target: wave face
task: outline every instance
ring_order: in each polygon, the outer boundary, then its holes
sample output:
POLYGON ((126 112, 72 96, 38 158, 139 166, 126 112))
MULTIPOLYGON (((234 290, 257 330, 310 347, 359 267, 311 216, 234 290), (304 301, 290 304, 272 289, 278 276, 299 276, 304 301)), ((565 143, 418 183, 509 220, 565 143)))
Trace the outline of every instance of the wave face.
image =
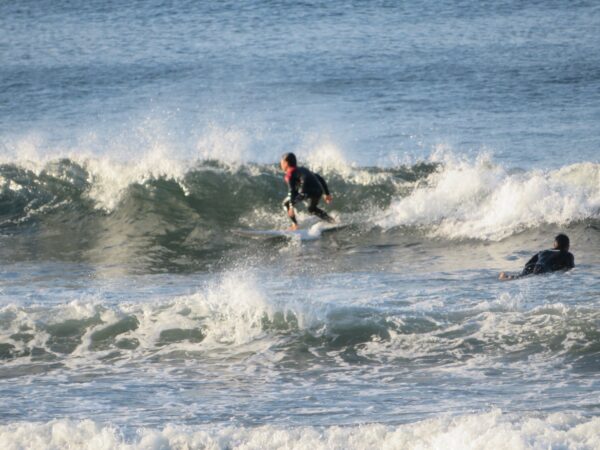
MULTIPOLYGON (((132 169, 126 164, 107 161, 60 159, 35 167, 14 163, 0 164, 0 231, 8 240, 8 253, 16 260, 38 258, 130 264, 134 261, 158 270, 212 265, 227 251, 247 246, 247 241, 233 235, 232 230, 240 228, 273 229, 287 227, 287 219, 280 209, 280 201, 286 194, 280 171, 274 166, 247 164, 234 166, 216 161, 198 162, 188 168, 183 164, 161 168, 160 160, 152 167, 132 169)), ((357 226, 349 242, 358 246, 367 232, 396 230, 450 240, 470 239, 496 241, 517 233, 550 225, 562 227, 586 223, 596 227, 600 216, 600 163, 581 163, 549 171, 508 171, 485 158, 470 163, 449 158, 444 161, 426 162, 406 167, 386 168, 344 166, 340 168, 316 167, 327 179, 335 195, 334 212, 342 222, 357 226)))
MULTIPOLYGON (((79 162, 63 158, 32 169, 15 163, 0 165, 0 232, 10 236, 16 258, 40 257, 129 263, 140 258, 160 266, 186 260, 203 261, 208 264, 218 259, 222 252, 239 244, 239 240, 231 235, 231 229, 246 227, 274 229, 288 225, 280 206, 286 190, 281 174, 274 166, 252 165, 231 166, 216 161, 199 163, 190 168, 131 170, 127 165, 95 160, 79 162), (36 249, 28 247, 34 240, 36 249)), ((341 214, 352 212, 363 204, 386 207, 394 196, 434 170, 434 164, 422 164, 411 167, 386 170, 373 168, 358 169, 347 175, 331 173, 328 178, 336 193, 336 208, 341 214)))

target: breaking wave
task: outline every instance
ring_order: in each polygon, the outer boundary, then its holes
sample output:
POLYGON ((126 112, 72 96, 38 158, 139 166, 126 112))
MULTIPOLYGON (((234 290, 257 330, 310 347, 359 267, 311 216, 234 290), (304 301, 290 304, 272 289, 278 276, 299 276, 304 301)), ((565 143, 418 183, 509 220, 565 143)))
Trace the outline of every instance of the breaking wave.
MULTIPOLYGON (((113 304, 105 300, 81 299, 57 305, 5 305, 0 310, 0 358, 15 368, 22 364, 53 365, 92 364, 122 361, 143 361, 149 358, 195 358, 201 361, 212 356, 260 354, 272 351, 279 354, 278 360, 294 364, 301 360, 308 364, 336 364, 337 357, 344 361, 367 361, 373 363, 442 367, 460 366, 468 361, 489 366, 526 363, 533 356, 551 361, 558 359, 582 368, 597 370, 597 357, 600 335, 596 326, 600 314, 587 308, 561 304, 520 306, 520 299, 504 296, 492 302, 436 312, 419 309, 422 302, 411 303, 403 300, 391 305, 368 303, 331 304, 324 300, 302 297, 296 300, 266 292, 254 276, 242 273, 227 273, 217 282, 207 284, 196 293, 163 300, 113 304)), ((3 376, 11 376, 8 368, 3 376)))
POLYGON ((229 426, 185 426, 170 424, 161 429, 141 428, 130 434, 116 426, 99 424, 91 420, 76 420, 60 419, 42 423, 14 423, 0 426, 0 443, 5 449, 28 448, 39 448, 56 449, 65 448, 106 449, 189 448, 232 449, 236 448, 253 449, 354 449, 377 448, 412 449, 444 448, 449 449, 537 449, 562 448, 594 449, 600 447, 600 418, 587 418, 579 414, 556 413, 548 415, 518 414, 503 413, 499 408, 487 412, 457 416, 445 416, 402 425, 372 424, 321 427, 309 426, 286 427, 267 425, 255 427, 229 426))
POLYGON ((545 224, 564 226, 587 220, 597 220, 600 216, 600 164, 587 162, 568 166, 555 170, 509 171, 502 167, 494 164, 487 157, 480 157, 476 162, 449 161, 438 170, 428 175, 422 183, 417 183, 410 195, 395 198, 391 205, 377 222, 382 227, 414 226, 427 227, 434 235, 450 238, 468 238, 498 240, 527 229, 535 228, 545 224))
MULTIPOLYGON (((246 246, 248 242, 232 235, 231 230, 244 227, 270 229, 288 226, 279 201, 285 194, 285 187, 277 166, 246 163, 237 165, 212 160, 187 164, 157 158, 136 165, 93 159, 59 159, 37 165, 12 163, 0 164, 0 235, 12 237, 6 243, 8 259, 61 258, 70 260, 105 261, 127 264, 134 260, 158 264, 162 269, 190 265, 193 261, 211 264, 220 259, 226 250, 246 246)), ((600 214, 600 163, 586 162, 546 171, 508 170, 483 157, 471 162, 450 158, 394 168, 360 167, 344 164, 337 168, 313 157, 313 165, 325 175, 335 196, 333 211, 345 223, 354 224, 360 231, 352 235, 352 243, 360 244, 360 232, 402 230, 404 234, 416 231, 421 235, 450 239, 500 240, 516 233, 549 225, 565 227, 583 223, 597 227, 600 214)))

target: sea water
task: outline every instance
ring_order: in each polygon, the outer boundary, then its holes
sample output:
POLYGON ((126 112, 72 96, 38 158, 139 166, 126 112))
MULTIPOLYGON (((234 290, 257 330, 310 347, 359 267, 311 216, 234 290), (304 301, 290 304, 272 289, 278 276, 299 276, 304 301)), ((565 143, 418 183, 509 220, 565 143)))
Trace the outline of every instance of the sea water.
MULTIPOLYGON (((600 81, 600 8, 596 2, 312 1, 173 2, 1 1, 0 5, 0 448, 44 448, 257 448, 494 448, 600 448, 600 81), (280 229, 289 226, 280 202, 287 193, 277 161, 288 150, 327 179, 335 199, 327 209, 346 227, 311 239, 254 239, 234 233, 240 229, 280 229), (498 282, 499 271, 519 271, 532 254, 549 247, 558 232, 569 234, 577 268, 569 272, 498 282)), ((298 208, 303 227, 314 223, 298 208)))

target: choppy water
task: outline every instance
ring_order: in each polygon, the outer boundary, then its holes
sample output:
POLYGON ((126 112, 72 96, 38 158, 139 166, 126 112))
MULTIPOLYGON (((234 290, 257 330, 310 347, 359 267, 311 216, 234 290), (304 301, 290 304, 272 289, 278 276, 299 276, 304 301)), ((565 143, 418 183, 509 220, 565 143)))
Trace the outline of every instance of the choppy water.
POLYGON ((600 248, 600 8, 593 2, 482 3, 422 2, 406 5, 387 2, 175 2, 0 2, 0 344, 0 444, 10 448, 600 448, 600 285, 597 253, 600 248), (235 233, 242 228, 272 229, 288 226, 280 205, 286 190, 277 163, 281 152, 290 151, 327 178, 335 198, 331 210, 347 228, 312 235, 317 239, 250 239, 235 233), (577 268, 569 272, 500 283, 496 276, 500 270, 518 271, 532 254, 547 247, 560 230, 570 235, 577 268))

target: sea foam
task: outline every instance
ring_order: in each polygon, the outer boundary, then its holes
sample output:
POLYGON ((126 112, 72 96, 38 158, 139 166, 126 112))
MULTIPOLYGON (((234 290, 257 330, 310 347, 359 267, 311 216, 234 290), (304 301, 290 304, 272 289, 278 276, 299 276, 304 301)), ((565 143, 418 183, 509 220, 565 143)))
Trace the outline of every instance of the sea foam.
POLYGON ((559 448, 596 449, 600 447, 600 418, 587 418, 578 414, 558 413, 547 415, 535 414, 505 414, 499 409, 488 412, 456 416, 442 416, 404 425, 368 424, 330 427, 265 425, 256 427, 216 426, 184 426, 170 423, 161 429, 140 428, 126 437, 126 432, 117 426, 100 424, 90 420, 57 419, 44 423, 14 423, 0 426, 0 444, 5 450, 78 448, 91 450, 128 449, 261 449, 338 449, 342 450, 374 448, 383 449, 417 449, 474 450, 481 449, 506 450, 559 448))
POLYGON ((517 232, 545 224, 567 225, 573 222, 600 217, 600 164, 588 162, 545 171, 539 170, 513 172, 492 162, 488 157, 481 157, 474 161, 448 159, 438 171, 428 176, 426 180, 417 182, 409 196, 397 198, 375 223, 386 229, 402 226, 424 227, 436 236, 451 238, 471 238, 489 240, 499 240, 517 232))

